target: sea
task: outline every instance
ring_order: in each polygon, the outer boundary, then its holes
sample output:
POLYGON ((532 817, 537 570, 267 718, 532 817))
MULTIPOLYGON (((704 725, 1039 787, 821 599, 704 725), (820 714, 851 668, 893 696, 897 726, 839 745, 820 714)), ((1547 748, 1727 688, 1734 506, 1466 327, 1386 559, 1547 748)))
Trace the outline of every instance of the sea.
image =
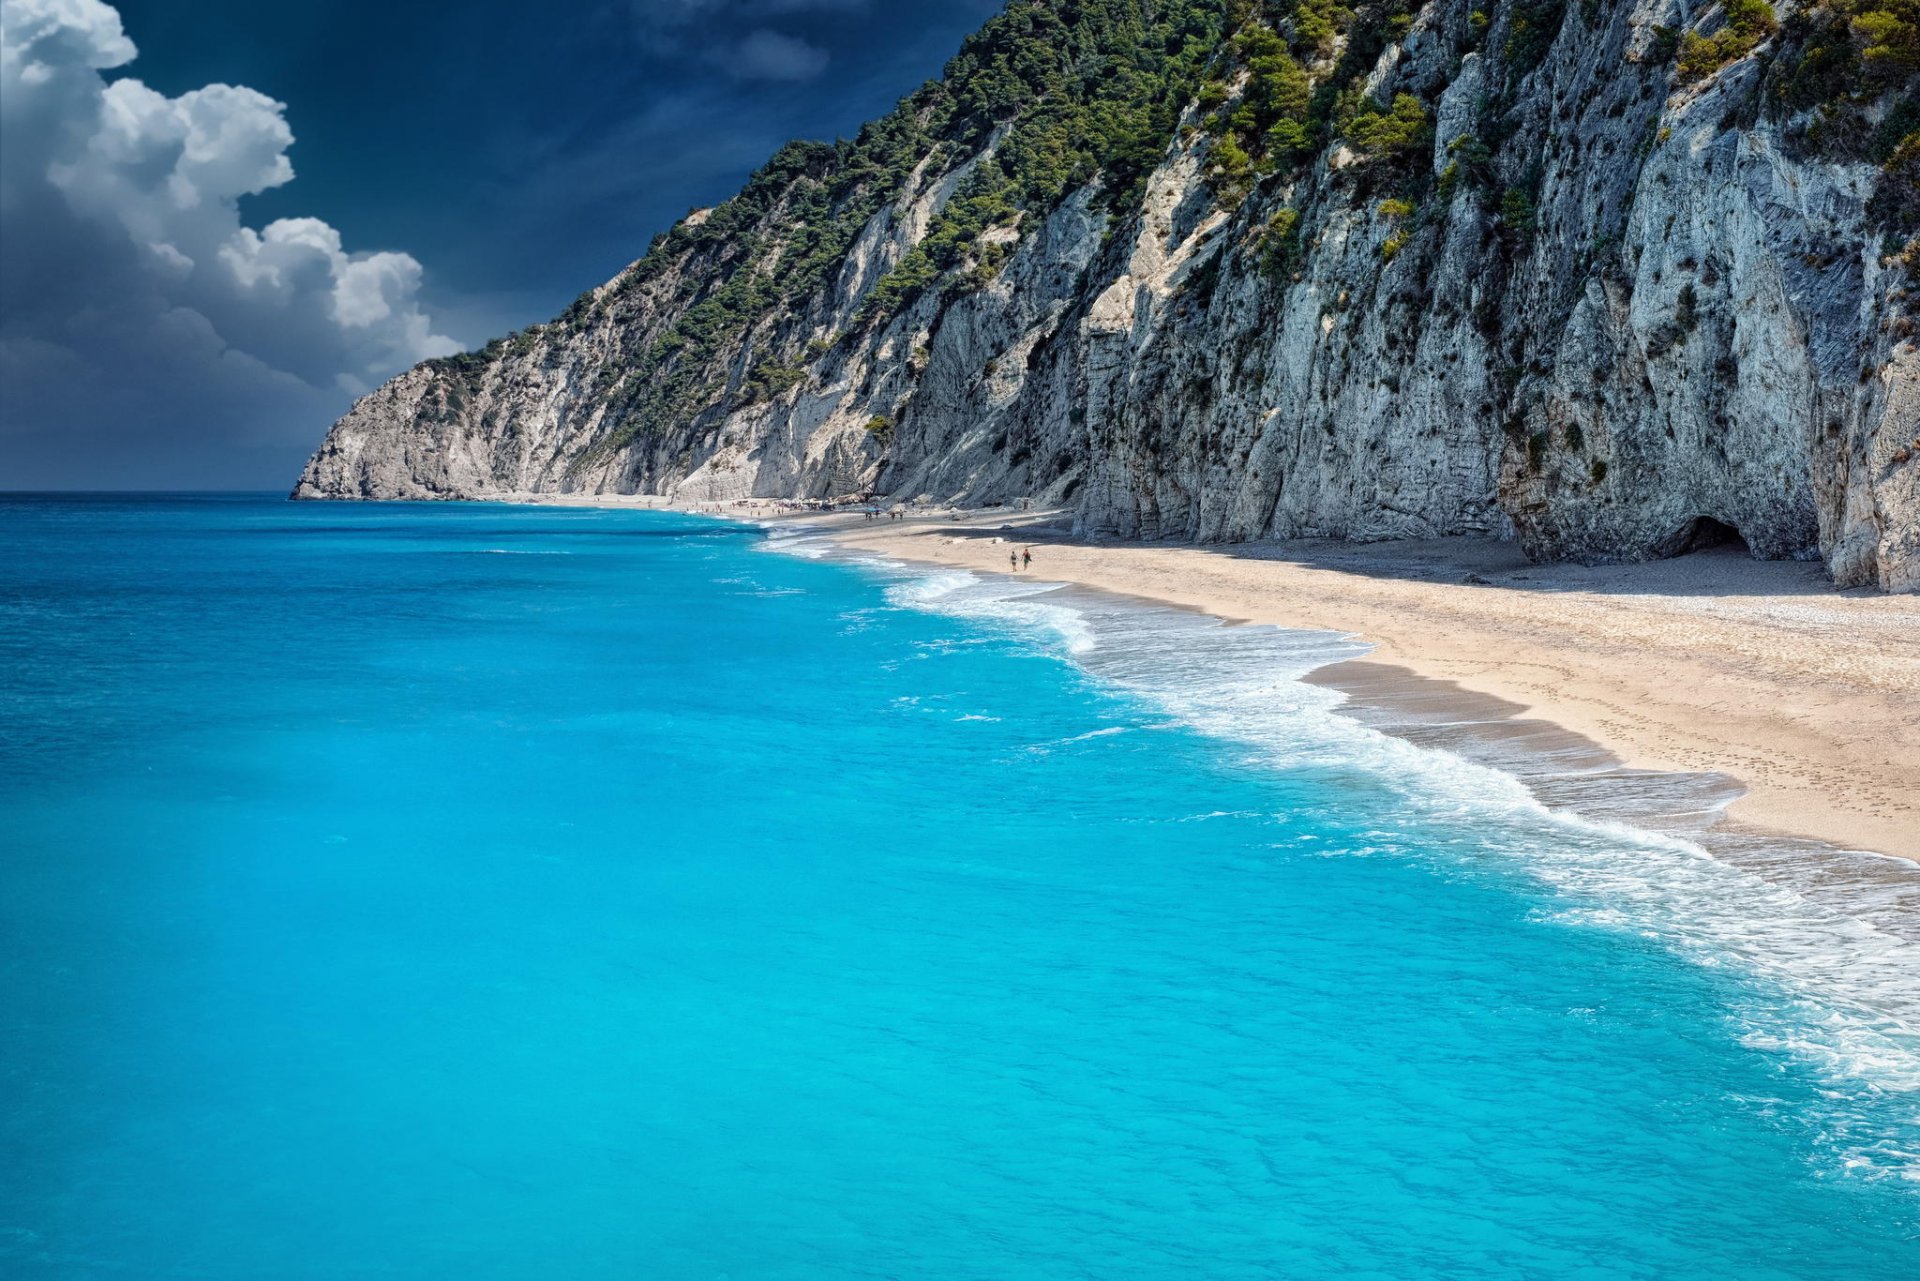
POLYGON ((13 495, 0 500, 0 1274, 22 1281, 565 1281, 1082 1278, 1886 1280, 1920 1277, 1920 949, 1889 905, 1664 831, 1550 802, 1514 772, 1367 724, 1308 674, 1365 651, 1353 637, 1240 625, 1048 582, 851 557, 812 536, 683 514, 469 504, 292 504, 267 495, 13 495))

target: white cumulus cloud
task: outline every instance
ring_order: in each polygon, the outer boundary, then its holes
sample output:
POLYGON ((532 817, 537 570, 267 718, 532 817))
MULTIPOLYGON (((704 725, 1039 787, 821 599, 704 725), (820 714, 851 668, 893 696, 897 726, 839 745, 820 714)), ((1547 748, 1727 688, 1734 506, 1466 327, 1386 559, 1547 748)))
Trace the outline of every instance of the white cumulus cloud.
POLYGON ((18 445, 26 468, 51 433, 91 432, 131 447, 125 415, 189 419, 210 439, 242 447, 279 439, 307 442, 343 406, 341 391, 361 391, 408 364, 459 349, 435 329, 419 300, 422 266, 406 253, 349 251, 339 230, 316 218, 289 218, 250 228, 241 217, 241 198, 284 185, 293 179, 286 105, 249 88, 215 83, 171 97, 132 77, 106 78, 137 55, 115 9, 100 0, 0 0, 0 368, 10 379, 0 413, 0 488, 6 487, 8 459, 18 445))

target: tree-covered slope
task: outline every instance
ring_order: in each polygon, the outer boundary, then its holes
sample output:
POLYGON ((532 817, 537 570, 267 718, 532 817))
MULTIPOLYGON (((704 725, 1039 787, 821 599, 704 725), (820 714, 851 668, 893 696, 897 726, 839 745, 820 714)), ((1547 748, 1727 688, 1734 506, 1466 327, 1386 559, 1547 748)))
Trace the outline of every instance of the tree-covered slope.
POLYGON ((1016 0, 966 43, 944 74, 848 142, 789 144, 729 203, 691 216, 553 322, 407 373, 359 403, 322 445, 295 493, 310 497, 466 497, 555 490, 676 493, 690 497, 878 492, 975 502, 1031 496, 1071 505, 1089 530, 1178 537, 1517 535, 1537 554, 1608 558, 1672 554, 1707 533, 1737 530, 1759 555, 1825 555, 1839 579, 1909 587, 1920 570, 1920 455, 1912 293, 1920 270, 1920 5, 1914 0, 1839 0, 1778 10, 1761 0, 1690 6, 1671 0, 1394 0, 1350 7, 1327 0, 1016 0))

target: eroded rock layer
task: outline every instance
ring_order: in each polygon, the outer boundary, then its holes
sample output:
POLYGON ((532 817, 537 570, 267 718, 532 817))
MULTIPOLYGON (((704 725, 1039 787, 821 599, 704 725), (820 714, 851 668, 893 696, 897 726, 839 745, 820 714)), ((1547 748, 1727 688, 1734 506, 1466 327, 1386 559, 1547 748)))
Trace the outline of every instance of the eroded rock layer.
POLYGON ((295 488, 301 498, 482 498, 524 492, 663 493, 691 499, 865 493, 971 503, 1030 497, 1071 506, 1083 531, 1144 538, 1415 537, 1463 533, 1518 538, 1538 558, 1640 559, 1739 537, 1760 557, 1824 557, 1839 584, 1920 589, 1920 365, 1911 292, 1920 288, 1920 25, 1909 61, 1878 54, 1864 10, 1920 24, 1920 3, 1693 6, 1670 0, 1382 4, 1016 0, 932 83, 851 143, 790 145, 731 203, 692 216, 560 318, 469 354, 418 366, 363 399, 332 429, 295 488))

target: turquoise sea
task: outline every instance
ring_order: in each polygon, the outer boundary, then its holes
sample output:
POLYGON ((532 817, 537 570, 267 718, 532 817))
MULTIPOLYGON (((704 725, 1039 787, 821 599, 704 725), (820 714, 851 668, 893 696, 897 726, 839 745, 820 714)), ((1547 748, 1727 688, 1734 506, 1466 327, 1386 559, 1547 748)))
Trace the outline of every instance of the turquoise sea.
POLYGON ((263 497, 9 497, 0 505, 0 1273, 12 1278, 250 1281, 582 1281, 702 1278, 1436 1278, 1887 1279, 1920 1276, 1920 964, 1888 913, 1708 857, 1684 841, 1549 812, 1510 777, 1361 727, 1299 675, 1357 647, 1337 637, 1250 627, 1028 583, 837 558, 806 542, 685 515, 479 506, 290 504, 263 497))

